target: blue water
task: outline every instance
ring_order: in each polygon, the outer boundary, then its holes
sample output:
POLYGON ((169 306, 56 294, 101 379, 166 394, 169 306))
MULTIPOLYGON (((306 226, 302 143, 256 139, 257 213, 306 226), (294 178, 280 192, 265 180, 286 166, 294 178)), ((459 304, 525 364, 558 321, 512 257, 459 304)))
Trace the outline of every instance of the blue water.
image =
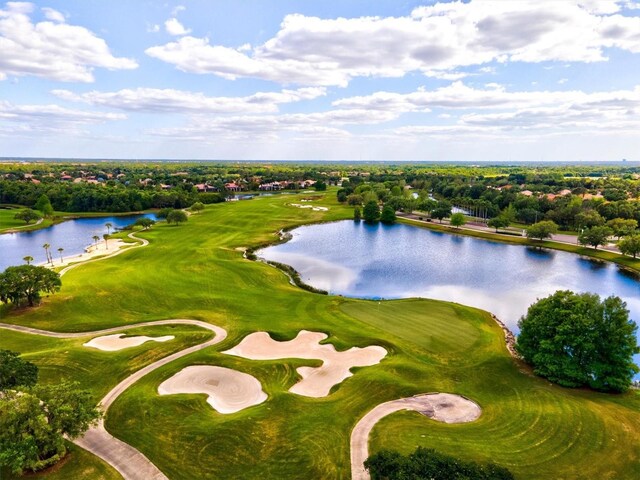
POLYGON ((107 233, 106 223, 112 223, 111 233, 117 228, 121 228, 134 222, 139 218, 143 217, 156 218, 154 214, 136 215, 84 218, 69 220, 44 229, 28 232, 22 232, 0 235, 0 272, 8 266, 25 264, 23 257, 31 255, 34 259, 33 265, 47 261, 43 244, 51 244, 51 251, 54 261, 61 259, 57 248, 63 248, 62 257, 83 253, 84 248, 94 243, 92 237, 97 234, 102 242, 102 235, 107 233))
POLYGON ((640 323, 640 276, 621 269, 614 264, 596 261, 570 253, 512 245, 463 236, 447 234, 405 225, 371 225, 349 221, 300 227, 292 231, 292 238, 289 242, 261 250, 258 254, 267 259, 288 264, 294 267, 306 283, 334 294, 365 298, 398 298, 421 297, 452 301, 490 311, 507 324, 512 331, 518 333, 517 322, 533 302, 560 289, 596 293, 602 296, 617 295, 625 301, 633 319, 640 323))

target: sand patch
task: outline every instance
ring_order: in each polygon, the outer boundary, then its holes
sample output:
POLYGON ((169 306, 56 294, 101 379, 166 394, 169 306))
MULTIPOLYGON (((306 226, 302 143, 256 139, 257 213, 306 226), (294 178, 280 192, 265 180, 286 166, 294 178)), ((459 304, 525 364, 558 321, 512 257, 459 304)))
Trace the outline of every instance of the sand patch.
POLYGON ((224 414, 230 414, 261 403, 267 399, 267 395, 262 389, 261 383, 254 376, 231 369, 215 366, 188 366, 158 386, 159 395, 184 394, 208 394, 207 402, 218 412, 224 414))
POLYGON ((311 209, 314 211, 327 211, 330 209, 327 207, 316 206, 310 205, 305 205, 294 203, 293 203, 289 205, 299 208, 307 209, 311 209))
POLYGON ((138 336, 126 337, 121 333, 97 337, 82 345, 84 346, 94 348, 105 351, 116 351, 141 345, 146 342, 150 341, 161 342, 165 342, 176 338, 172 335, 158 337, 138 336))
POLYGON ((302 330, 293 340, 280 342, 272 339, 267 332, 256 332, 247 336, 237 345, 224 353, 254 360, 272 360, 290 358, 313 359, 322 360, 323 364, 319 367, 298 367, 297 372, 302 376, 302 380, 295 384, 289 391, 300 395, 312 397, 323 397, 329 395, 330 389, 352 375, 350 368, 369 366, 379 363, 386 355, 387 351, 379 346, 369 346, 364 348, 354 347, 345 351, 337 351, 333 345, 319 343, 328 337, 325 333, 302 330))

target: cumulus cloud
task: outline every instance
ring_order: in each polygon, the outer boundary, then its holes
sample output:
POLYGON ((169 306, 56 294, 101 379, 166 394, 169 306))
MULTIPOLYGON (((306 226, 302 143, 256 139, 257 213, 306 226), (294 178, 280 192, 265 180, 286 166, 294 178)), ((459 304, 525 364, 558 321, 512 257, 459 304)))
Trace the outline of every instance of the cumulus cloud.
POLYGON ((607 60, 603 49, 613 47, 640 53, 640 17, 624 16, 620 1, 608 0, 522 0, 515 2, 496 0, 466 2, 438 3, 417 8, 407 17, 372 17, 324 19, 296 14, 286 16, 275 36, 264 43, 249 49, 238 49, 210 43, 209 39, 185 36, 176 41, 148 48, 147 55, 171 64, 186 72, 214 74, 226 78, 255 77, 286 84, 329 85, 346 86, 353 77, 400 77, 412 71, 420 71, 426 75, 454 80, 469 74, 459 69, 496 62, 537 62, 550 61, 573 62, 594 62, 607 60))
POLYGON ((199 92, 193 92, 170 89, 158 89, 148 88, 126 89, 114 92, 107 92, 93 91, 81 94, 76 94, 67 90, 52 90, 53 94, 62 99, 130 111, 178 113, 269 113, 278 111, 278 105, 282 104, 314 99, 326 95, 326 89, 322 87, 307 87, 294 90, 283 90, 279 92, 258 92, 249 96, 235 97, 209 97, 199 92))
POLYGON ((167 32, 171 35, 176 36, 181 36, 189 34, 191 30, 184 27, 177 18, 171 18, 165 21, 165 28, 167 32))
MULTIPOLYGON (((31 3, 21 2, 9 2, 4 9, 0 9, 0 78, 5 78, 9 75, 22 76, 31 75, 66 82, 94 82, 92 70, 95 66, 112 70, 137 68, 137 64, 133 59, 113 57, 105 41, 84 27, 69 25, 59 20, 33 23, 29 16, 34 7, 31 3)), ((55 17, 59 12, 51 10, 48 17, 55 17)))
POLYGON ((41 9, 43 13, 47 19, 55 22, 64 23, 66 20, 64 15, 60 12, 51 8, 45 7, 41 9))

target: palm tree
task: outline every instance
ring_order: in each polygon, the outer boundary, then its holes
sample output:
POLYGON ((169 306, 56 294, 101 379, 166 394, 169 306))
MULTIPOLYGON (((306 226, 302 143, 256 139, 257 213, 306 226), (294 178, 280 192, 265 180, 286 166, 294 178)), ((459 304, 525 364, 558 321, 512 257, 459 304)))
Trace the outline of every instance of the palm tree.
POLYGON ((51 246, 47 243, 46 242, 43 246, 44 250, 45 249, 47 260, 48 262, 52 263, 52 259, 51 261, 49 250, 51 246))
POLYGON ((62 262, 63 264, 63 259, 62 252, 65 250, 61 247, 57 249, 60 255, 61 264, 62 262))
POLYGON ((108 239, 109 235, 107 234, 103 234, 103 238, 105 242, 105 246, 107 250, 108 248, 108 239))
POLYGON ((107 229, 107 234, 111 233, 110 232, 110 228, 114 227, 113 226, 113 224, 109 222, 108 221, 105 225, 105 226, 107 229))
POLYGON ((32 256, 26 256, 22 258, 27 264, 28 266, 34 260, 32 256))
POLYGON ((96 250, 97 248, 97 242, 99 241, 100 237, 96 235, 95 235, 92 237, 96 246, 96 250))

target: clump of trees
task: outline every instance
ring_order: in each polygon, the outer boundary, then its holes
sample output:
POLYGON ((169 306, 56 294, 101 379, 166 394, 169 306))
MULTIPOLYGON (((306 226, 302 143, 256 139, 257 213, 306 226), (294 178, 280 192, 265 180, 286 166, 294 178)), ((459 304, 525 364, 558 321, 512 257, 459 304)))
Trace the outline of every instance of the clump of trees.
POLYGON ((470 461, 464 461, 455 457, 441 453, 431 449, 419 447, 412 453, 406 456, 394 451, 383 450, 369 457, 365 462, 365 467, 369 472, 373 480, 404 480, 417 479, 444 480, 510 480, 514 478, 508 469, 491 463, 485 465, 470 461))
POLYGON ((0 301, 4 303, 12 303, 15 305, 20 305, 26 302, 29 306, 33 306, 40 301, 41 292, 53 293, 59 291, 61 286, 61 282, 59 274, 44 267, 29 265, 7 267, 0 275, 0 301))
POLYGON ((378 202, 374 200, 370 200, 370 201, 366 203, 363 209, 363 218, 365 222, 370 223, 374 223, 380 220, 380 211, 379 207, 378 202))
POLYGON ((27 225, 43 217, 37 212, 29 208, 22 210, 14 215, 14 219, 25 221, 27 225))
POLYGON ((578 242, 582 245, 586 245, 593 246, 596 250, 600 245, 604 245, 607 243, 607 239, 613 234, 613 230, 606 226, 593 226, 584 230, 579 234, 578 238, 578 242))
POLYGON ((38 369, 36 365, 21 358, 18 353, 7 350, 0 350, 0 391, 15 388, 20 386, 29 387, 36 384, 38 377, 38 369))
POLYGON ((633 258, 637 258, 638 255, 640 255, 640 234, 636 234, 624 238, 618 242, 618 247, 621 253, 633 256, 633 258))
POLYGON ((535 373, 555 383, 568 387, 587 387, 606 392, 625 392, 631 385, 633 377, 639 370, 633 361, 633 355, 639 352, 636 337, 637 326, 630 318, 626 305, 619 297, 613 296, 601 300, 597 295, 587 293, 577 294, 570 291, 557 291, 556 293, 533 304, 518 323, 521 331, 517 339, 516 349, 525 361, 533 366, 535 373))

